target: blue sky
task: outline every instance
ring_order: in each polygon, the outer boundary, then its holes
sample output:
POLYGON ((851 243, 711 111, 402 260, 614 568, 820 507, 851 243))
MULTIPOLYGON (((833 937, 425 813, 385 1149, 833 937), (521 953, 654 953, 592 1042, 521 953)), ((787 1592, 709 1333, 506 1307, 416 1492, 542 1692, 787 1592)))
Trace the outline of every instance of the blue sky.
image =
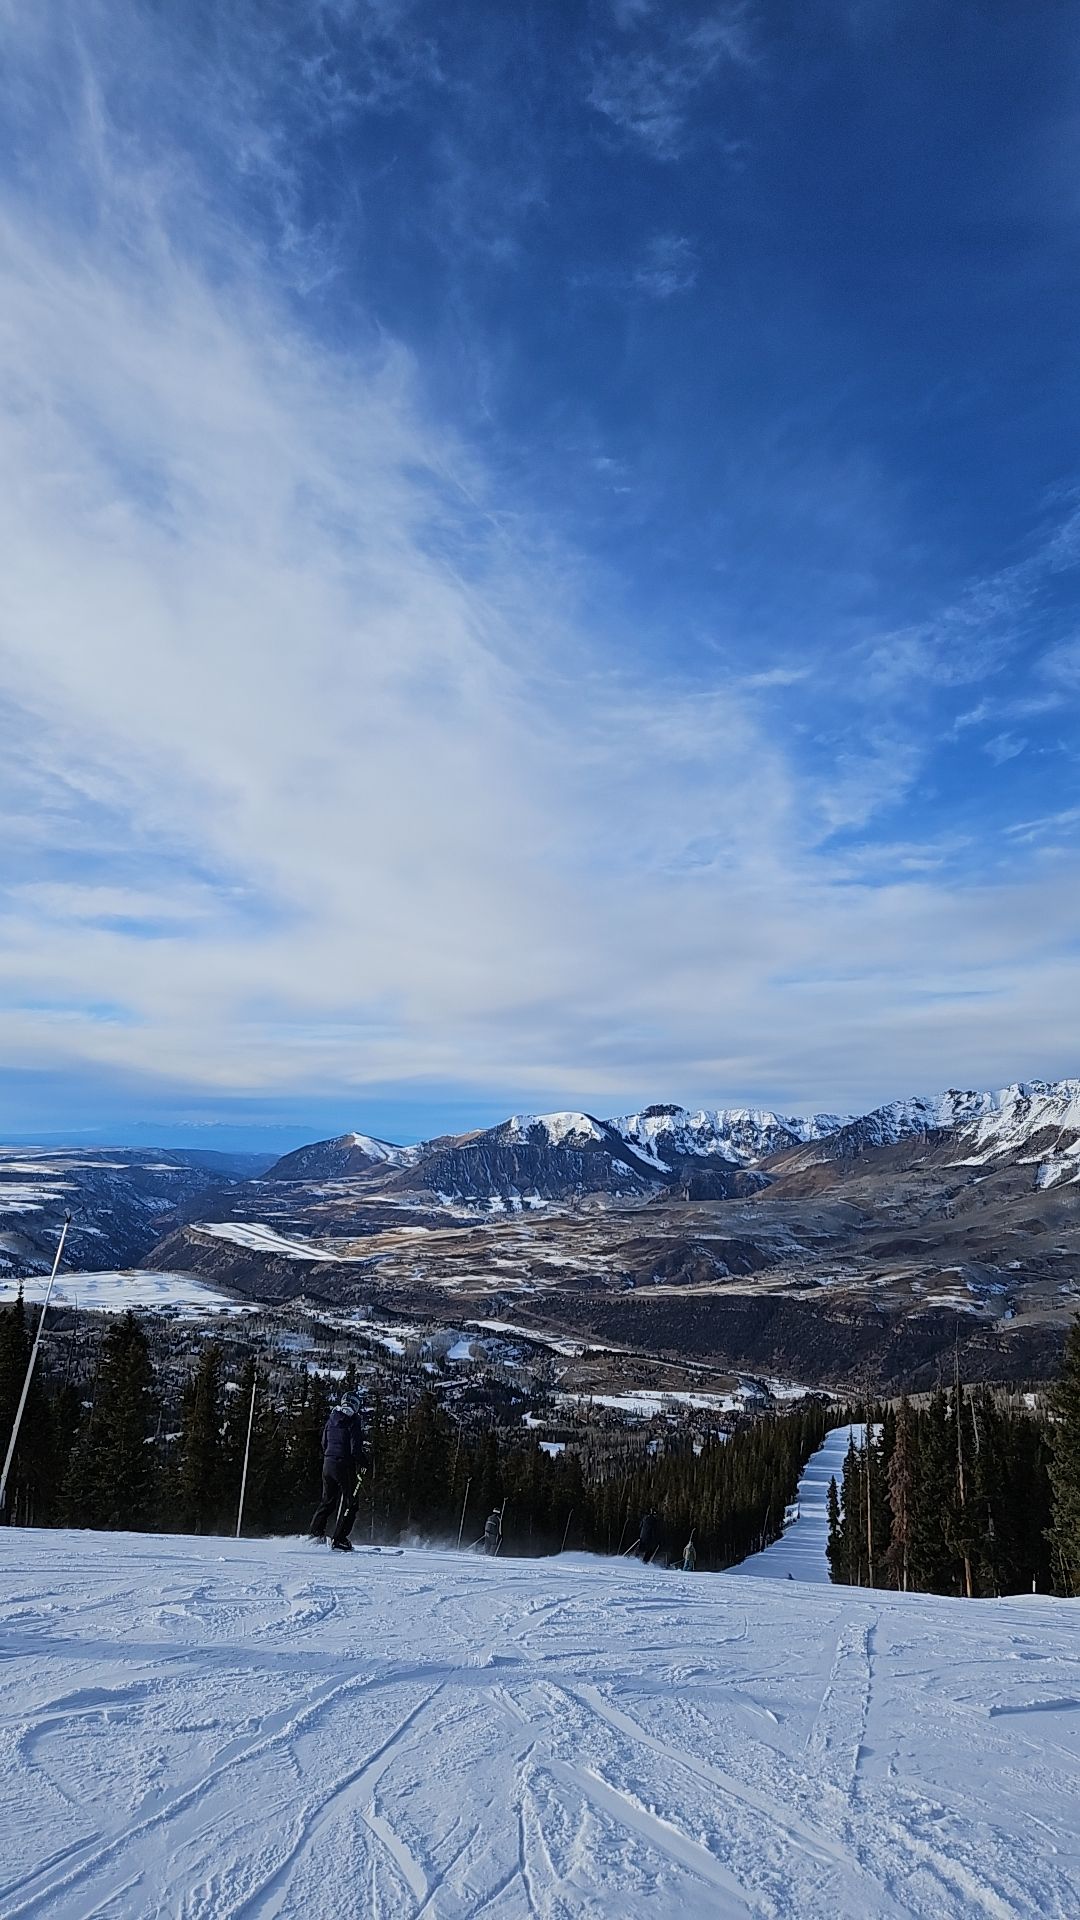
POLYGON ((0 599, 0 1041, 0 1133, 275 1144, 355 1125, 406 1139, 532 1106, 621 1111, 650 1099, 860 1109, 908 1091, 1078 1072, 1080 732, 1077 16, 1067 4, 822 4, 439 6, 388 0, 123 6, 0 3, 7 52, 0 156, 1 470, 10 552, 0 599))

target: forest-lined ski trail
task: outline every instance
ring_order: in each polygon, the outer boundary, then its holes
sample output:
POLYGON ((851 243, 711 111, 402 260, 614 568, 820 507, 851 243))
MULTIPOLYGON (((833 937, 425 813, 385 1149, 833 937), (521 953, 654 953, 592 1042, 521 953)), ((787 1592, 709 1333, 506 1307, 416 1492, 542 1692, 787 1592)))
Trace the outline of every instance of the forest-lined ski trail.
POLYGON ((796 1503, 797 1516, 777 1540, 730 1571, 742 1575, 828 1584, 830 1579, 827 1556, 828 1527, 827 1504, 830 1479, 841 1484, 845 1454, 852 1439, 858 1448, 864 1444, 866 1428, 860 1422, 831 1429, 820 1448, 809 1459, 798 1484, 796 1503))
POLYGON ((792 1920, 1075 1918, 1080 1909, 1076 1808, 1080 1727, 1075 1608, 1043 1599, 966 1604, 751 1578, 668 1573, 617 1560, 488 1561, 436 1551, 344 1558, 289 1543, 14 1531, 0 1533, 0 1749, 6 1812, 0 1907, 6 1920, 155 1920, 570 1920, 570 1916, 753 1916, 792 1920))

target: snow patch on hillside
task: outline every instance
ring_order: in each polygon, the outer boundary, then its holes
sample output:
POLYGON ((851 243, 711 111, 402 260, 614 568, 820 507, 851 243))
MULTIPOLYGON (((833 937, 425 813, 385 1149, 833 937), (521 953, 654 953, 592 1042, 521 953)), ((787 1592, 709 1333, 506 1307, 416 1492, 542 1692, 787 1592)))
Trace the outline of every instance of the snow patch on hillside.
POLYGON ((373 1162, 394 1166, 412 1166, 419 1157, 421 1149, 415 1146, 402 1147, 362 1133, 352 1132, 340 1137, 334 1144, 360 1150, 373 1162))
POLYGON ((340 1262, 345 1256, 317 1247, 310 1242, 293 1237, 286 1237, 261 1222, 223 1222, 201 1223, 191 1229, 200 1235, 224 1241, 263 1254, 271 1254, 294 1260, 329 1262, 340 1262))
MULTIPOLYGON (((261 1304, 228 1296, 191 1274, 130 1270, 59 1273, 51 1296, 53 1306, 120 1314, 129 1310, 166 1313, 178 1318, 197 1318, 213 1314, 244 1315, 263 1311, 261 1304)), ((47 1280, 43 1277, 20 1281, 0 1279, 0 1305, 15 1298, 20 1284, 27 1302, 43 1301, 47 1280)))
POLYGON ((607 1125, 631 1143, 640 1156, 667 1172, 672 1158, 703 1157, 724 1159, 734 1166, 745 1166, 795 1145, 824 1137, 846 1123, 842 1117, 824 1114, 800 1118, 780 1115, 766 1109, 736 1108, 690 1110, 661 1106, 613 1119, 607 1125))

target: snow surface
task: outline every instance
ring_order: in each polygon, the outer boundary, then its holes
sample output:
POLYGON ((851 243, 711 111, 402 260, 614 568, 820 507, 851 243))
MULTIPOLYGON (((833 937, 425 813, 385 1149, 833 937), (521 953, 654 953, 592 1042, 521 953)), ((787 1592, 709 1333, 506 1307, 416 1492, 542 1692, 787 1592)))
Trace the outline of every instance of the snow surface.
MULTIPOLYGON (((239 1315, 264 1312, 264 1305, 224 1294, 193 1275, 173 1272, 165 1273, 137 1269, 87 1272, 60 1272, 53 1288, 53 1304, 112 1313, 124 1313, 127 1309, 169 1313, 179 1318, 196 1318, 211 1314, 239 1315)), ((21 1285, 27 1303, 43 1300, 48 1280, 45 1276, 22 1280, 6 1278, 0 1280, 0 1304, 14 1299, 21 1285)))
POLYGON ((1080 1079, 1066 1079, 1051 1083, 1033 1080, 990 1091, 956 1090, 895 1102, 875 1110, 855 1123, 866 1144, 892 1144, 936 1130, 955 1131, 962 1142, 974 1149, 954 1164, 964 1166, 988 1165, 1003 1155, 1020 1156, 1022 1148, 1036 1136, 1056 1135, 1049 1145, 1032 1158, 1040 1163, 1037 1184, 1041 1187, 1080 1180, 1080 1079))
POLYGON ((350 1132, 331 1143, 361 1150, 373 1161, 393 1166, 409 1166, 414 1165, 421 1151, 417 1146, 403 1147, 362 1133, 350 1132))
POLYGON ((326 1262, 337 1262, 346 1257, 295 1237, 290 1238, 259 1222, 229 1222, 199 1223, 193 1230, 202 1235, 223 1240, 254 1251, 299 1260, 326 1262))
POLYGON ((693 1112, 682 1108, 658 1107, 613 1119, 606 1124, 633 1145, 640 1156, 666 1171, 671 1168, 662 1156, 661 1145, 680 1156, 705 1156, 722 1159, 741 1167, 788 1146, 825 1137, 847 1123, 847 1116, 822 1114, 799 1118, 780 1115, 770 1110, 743 1108, 704 1109, 693 1112))
POLYGON ((581 1112, 561 1112, 541 1115, 520 1114, 511 1116, 506 1123, 508 1141, 518 1144, 530 1144, 536 1128, 542 1132, 551 1146, 561 1146, 568 1140, 577 1137, 590 1138, 599 1141, 604 1138, 603 1128, 590 1116, 581 1112))
POLYGON ((731 1570, 735 1574, 797 1581, 829 1584, 830 1579, 826 1551, 828 1534, 827 1501, 830 1478, 841 1484, 844 1459, 852 1436, 858 1448, 865 1442, 865 1424, 844 1425, 829 1431, 821 1448, 810 1459, 799 1482, 796 1504, 798 1514, 777 1541, 731 1570))
POLYGON ((422 1920, 1026 1920, 1073 1920, 1080 1911, 1076 1802, 1080 1724, 1075 1604, 1034 1598, 968 1603, 759 1578, 664 1572, 619 1559, 485 1560, 447 1550, 345 1558, 299 1542, 48 1532, 0 1529, 0 1730, 5 1801, 0 1900, 4 1920, 422 1920))
POLYGON ((47 1185, 22 1181, 18 1182, 3 1180, 0 1184, 0 1213, 42 1212, 44 1206, 53 1204, 57 1195, 62 1192, 70 1191, 72 1183, 56 1180, 47 1185))
POLYGON ((743 1404, 738 1395, 685 1391, 642 1389, 611 1393, 566 1393, 558 1397, 565 1401, 580 1401, 645 1418, 650 1418, 683 1407, 718 1412, 732 1412, 743 1404))

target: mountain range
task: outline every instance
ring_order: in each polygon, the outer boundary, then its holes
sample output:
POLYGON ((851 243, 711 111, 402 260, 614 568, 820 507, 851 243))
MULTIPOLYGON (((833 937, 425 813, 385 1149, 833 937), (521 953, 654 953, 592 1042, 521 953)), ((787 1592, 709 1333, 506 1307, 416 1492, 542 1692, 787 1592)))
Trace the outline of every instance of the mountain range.
POLYGON ((1080 1295, 1080 1079, 915 1096, 857 1115, 794 1116, 742 1106, 691 1110, 664 1103, 608 1119, 579 1111, 513 1114, 495 1126, 401 1146, 358 1131, 307 1145, 269 1165, 255 1158, 215 1168, 169 1152, 0 1150, 0 1286, 49 1267, 65 1211, 73 1214, 65 1263, 91 1273, 136 1265, 190 1277, 261 1303, 319 1302, 333 1310, 455 1327, 467 1313, 539 1328, 539 1336, 666 1365, 738 1368, 804 1382, 930 1385, 959 1357, 968 1377, 1025 1382, 1051 1372, 1080 1295))
POLYGON ((829 1168, 829 1179, 842 1177, 843 1165, 876 1150, 917 1142, 955 1167, 1030 1165, 1033 1188, 1080 1183, 1080 1080, 1020 1082, 996 1091, 955 1090, 888 1103, 860 1116, 819 1113, 800 1118, 752 1108, 687 1109, 664 1103, 606 1120, 580 1111, 514 1115, 495 1126, 402 1147, 358 1132, 314 1143, 284 1156, 262 1176, 269 1182, 363 1180, 385 1193, 426 1193, 445 1201, 499 1203, 521 1206, 591 1194, 635 1196, 674 1188, 690 1200, 747 1196, 782 1175, 829 1168))

